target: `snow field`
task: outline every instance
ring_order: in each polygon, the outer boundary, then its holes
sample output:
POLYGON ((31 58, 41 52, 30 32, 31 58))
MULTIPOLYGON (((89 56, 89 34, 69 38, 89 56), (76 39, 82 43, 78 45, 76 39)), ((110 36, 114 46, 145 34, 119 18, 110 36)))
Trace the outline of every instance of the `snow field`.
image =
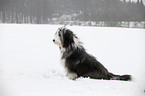
POLYGON ((110 72, 121 75, 126 74, 131 74, 133 77, 133 81, 127 82, 119 81, 95 80, 87 78, 80 78, 74 81, 68 79, 65 75, 64 70, 60 63, 60 54, 59 49, 52 41, 57 28, 61 27, 63 25, 46 25, 8 24, 0 24, 0 86, 0 96, 75 96, 91 96, 89 95, 98 96, 144 96, 145 84, 145 69, 145 49, 145 30, 143 29, 116 28, 102 27, 90 27, 70 26, 66 26, 71 30, 79 37, 87 51, 89 53, 96 57, 110 72))

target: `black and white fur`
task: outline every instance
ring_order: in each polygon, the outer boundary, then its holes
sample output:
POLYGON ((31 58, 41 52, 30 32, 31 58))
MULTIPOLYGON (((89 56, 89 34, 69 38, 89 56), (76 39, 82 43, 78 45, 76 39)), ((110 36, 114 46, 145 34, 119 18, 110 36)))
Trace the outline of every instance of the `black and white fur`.
POLYGON ((100 62, 95 59, 95 57, 87 53, 76 35, 70 30, 64 27, 60 28, 59 28, 57 32, 55 34, 55 39, 54 37, 53 42, 59 46, 61 53, 61 59, 63 63, 67 73, 68 78, 73 80, 79 77, 89 77, 95 79, 115 80, 121 80, 126 81, 131 80, 131 76, 129 75, 125 75, 119 76, 121 75, 115 75, 109 72, 108 71, 100 62))

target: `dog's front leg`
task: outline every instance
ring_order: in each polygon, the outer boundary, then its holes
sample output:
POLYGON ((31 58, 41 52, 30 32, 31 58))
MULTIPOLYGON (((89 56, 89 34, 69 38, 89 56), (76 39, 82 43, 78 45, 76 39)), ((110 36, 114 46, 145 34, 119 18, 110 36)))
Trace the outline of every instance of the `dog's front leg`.
POLYGON ((76 73, 68 72, 67 72, 66 76, 71 80, 75 80, 78 76, 76 73))

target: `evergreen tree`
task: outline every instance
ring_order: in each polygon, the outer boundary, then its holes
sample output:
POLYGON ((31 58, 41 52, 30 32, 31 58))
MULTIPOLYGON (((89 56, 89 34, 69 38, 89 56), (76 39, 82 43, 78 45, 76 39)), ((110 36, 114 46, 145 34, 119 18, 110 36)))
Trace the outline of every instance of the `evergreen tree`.
POLYGON ((128 20, 137 21, 141 20, 145 21, 145 6, 142 4, 144 3, 143 0, 137 0, 137 3, 133 2, 131 2, 131 0, 128 2, 125 0, 119 1, 121 0, 0 0, 0 19, 2 19, 1 22, 6 23, 4 22, 15 23, 50 23, 47 21, 49 21, 53 18, 59 18, 63 16, 63 15, 68 16, 74 20, 87 21, 91 20, 94 21, 130 21, 128 20))
POLYGON ((138 6, 140 2, 138 1, 140 0, 137 0, 137 2, 138 6))
POLYGON ((141 5, 145 5, 143 3, 143 0, 141 0, 141 5))

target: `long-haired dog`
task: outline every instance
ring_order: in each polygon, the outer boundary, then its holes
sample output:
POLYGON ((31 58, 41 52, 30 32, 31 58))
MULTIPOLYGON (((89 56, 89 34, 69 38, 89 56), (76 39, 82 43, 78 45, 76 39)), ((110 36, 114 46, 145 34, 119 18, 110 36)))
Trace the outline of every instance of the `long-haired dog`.
POLYGON ((115 75, 109 72, 108 71, 100 62, 95 59, 95 57, 87 53, 76 35, 70 30, 64 27, 62 27, 58 29, 58 30, 55 34, 55 39, 54 37, 53 42, 59 46, 61 53, 61 60, 63 61, 65 69, 66 69, 67 74, 68 78, 73 80, 79 77, 89 77, 95 79, 113 80, 120 80, 127 81, 131 80, 131 76, 129 75, 125 75, 119 76, 121 75, 115 75))

